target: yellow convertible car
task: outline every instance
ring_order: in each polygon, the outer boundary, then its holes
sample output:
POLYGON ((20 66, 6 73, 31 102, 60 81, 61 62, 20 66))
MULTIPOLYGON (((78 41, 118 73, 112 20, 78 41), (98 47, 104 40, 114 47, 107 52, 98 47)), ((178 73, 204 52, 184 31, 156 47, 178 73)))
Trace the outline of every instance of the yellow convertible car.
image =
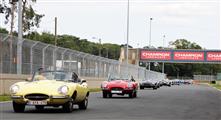
POLYGON ((10 87, 11 97, 12 99, 14 112, 24 112, 25 108, 26 105, 30 105, 35 106, 35 108, 39 110, 43 110, 45 106, 50 106, 57 107, 62 106, 63 111, 66 112, 72 112, 73 108, 73 105, 76 104, 79 106, 79 109, 87 109, 88 102, 89 90, 87 85, 86 80, 80 80, 77 75, 77 74, 73 72, 74 73, 63 71, 40 71, 34 73, 30 81, 19 82, 14 84, 10 87))

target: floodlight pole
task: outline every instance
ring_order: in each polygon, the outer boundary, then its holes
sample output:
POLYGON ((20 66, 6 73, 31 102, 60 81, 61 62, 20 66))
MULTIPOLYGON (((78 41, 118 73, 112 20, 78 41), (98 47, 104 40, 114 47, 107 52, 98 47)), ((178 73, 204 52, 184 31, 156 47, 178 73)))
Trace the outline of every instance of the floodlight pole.
MULTIPOLYGON (((151 22, 153 19, 154 18, 150 18, 150 24, 149 37, 149 49, 151 49, 151 22)), ((150 71, 151 66, 151 62, 149 62, 149 66, 148 68, 150 71)))
MULTIPOLYGON (((163 35, 163 50, 165 47, 165 35, 163 35)), ((162 73, 164 73, 164 61, 162 64, 162 73)))
MULTIPOLYGON (((127 1, 127 35, 126 38, 127 38, 127 46, 126 46, 126 64, 128 69, 128 54, 130 54, 128 53, 128 44, 129 44, 129 5, 130 5, 129 2, 131 2, 129 0, 127 1)), ((129 74, 127 73, 127 74, 129 74)), ((127 71, 128 72, 128 71, 127 71)))

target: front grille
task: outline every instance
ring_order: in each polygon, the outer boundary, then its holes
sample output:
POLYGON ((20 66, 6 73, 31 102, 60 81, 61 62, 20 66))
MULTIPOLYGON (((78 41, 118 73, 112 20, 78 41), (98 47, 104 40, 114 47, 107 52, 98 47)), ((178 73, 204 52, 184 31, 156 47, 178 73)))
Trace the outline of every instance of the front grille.
POLYGON ((111 90, 123 90, 123 88, 118 87, 115 87, 111 88, 111 90))
POLYGON ((45 100, 49 98, 49 96, 44 94, 29 94, 24 96, 26 97, 24 98, 31 100, 45 100))

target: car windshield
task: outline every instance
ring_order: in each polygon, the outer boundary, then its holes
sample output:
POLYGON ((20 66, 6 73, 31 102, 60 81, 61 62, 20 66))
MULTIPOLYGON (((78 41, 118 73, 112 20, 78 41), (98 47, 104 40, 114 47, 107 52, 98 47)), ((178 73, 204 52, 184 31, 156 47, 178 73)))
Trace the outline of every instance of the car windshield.
POLYGON ((45 71, 41 72, 35 72, 33 79, 34 80, 59 80, 63 81, 72 80, 72 74, 71 72, 57 71, 45 71))
POLYGON ((109 76, 108 81, 121 80, 125 80, 126 81, 131 80, 131 77, 128 75, 121 75, 119 76, 115 75, 111 75, 113 76, 109 76))

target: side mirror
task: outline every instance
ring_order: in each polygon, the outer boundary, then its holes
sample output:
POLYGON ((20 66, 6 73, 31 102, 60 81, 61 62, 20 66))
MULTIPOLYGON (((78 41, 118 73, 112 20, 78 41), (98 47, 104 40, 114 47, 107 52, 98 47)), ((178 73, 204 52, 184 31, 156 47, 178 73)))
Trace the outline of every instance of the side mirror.
POLYGON ((81 83, 85 83, 87 81, 84 79, 82 79, 81 83))

